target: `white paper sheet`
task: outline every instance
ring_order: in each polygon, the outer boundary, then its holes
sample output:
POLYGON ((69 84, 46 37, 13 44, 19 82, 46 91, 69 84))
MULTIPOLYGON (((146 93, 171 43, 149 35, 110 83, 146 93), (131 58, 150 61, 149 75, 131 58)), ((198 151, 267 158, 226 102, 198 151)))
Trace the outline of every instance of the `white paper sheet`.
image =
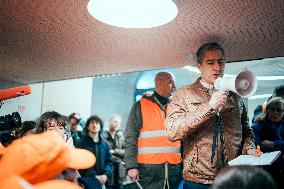
POLYGON ((282 151, 273 151, 275 152, 263 153, 262 153, 260 157, 255 156, 251 155, 241 155, 234 159, 228 162, 228 163, 230 166, 237 165, 270 165, 280 156, 281 152, 282 151))

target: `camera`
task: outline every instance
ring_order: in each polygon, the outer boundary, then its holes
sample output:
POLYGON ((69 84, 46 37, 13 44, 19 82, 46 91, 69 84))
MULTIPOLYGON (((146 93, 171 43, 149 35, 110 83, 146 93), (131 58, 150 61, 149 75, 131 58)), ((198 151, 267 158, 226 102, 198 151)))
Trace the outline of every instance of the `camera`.
POLYGON ((19 113, 17 112, 12 112, 14 113, 3 116, 0 116, 0 131, 4 131, 7 130, 11 131, 13 130, 21 127, 21 118, 19 113))
POLYGON ((12 112, 14 113, 3 116, 0 116, 0 143, 4 146, 6 147, 13 142, 13 141, 18 138, 15 135, 15 131, 21 127, 21 118, 19 113, 17 112, 12 112))

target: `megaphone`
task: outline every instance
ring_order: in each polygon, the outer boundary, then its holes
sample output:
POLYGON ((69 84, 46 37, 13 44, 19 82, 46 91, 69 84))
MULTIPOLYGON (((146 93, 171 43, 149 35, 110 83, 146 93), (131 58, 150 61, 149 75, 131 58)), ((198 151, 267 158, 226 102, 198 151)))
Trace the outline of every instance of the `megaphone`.
POLYGON ((217 78, 214 83, 214 87, 219 90, 228 90, 236 93, 240 96, 246 98, 247 98, 251 96, 256 92, 257 88, 257 81, 256 77, 253 72, 245 70, 240 72, 235 76, 233 77, 217 78))

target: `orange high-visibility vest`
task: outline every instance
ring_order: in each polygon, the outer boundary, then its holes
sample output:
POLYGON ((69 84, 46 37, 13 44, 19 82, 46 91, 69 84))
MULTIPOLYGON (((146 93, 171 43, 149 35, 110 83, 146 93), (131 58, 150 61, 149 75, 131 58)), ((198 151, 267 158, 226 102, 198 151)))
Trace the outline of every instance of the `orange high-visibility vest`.
POLYGON ((145 164, 162 164, 166 162, 173 164, 177 164, 181 162, 181 157, 180 148, 181 144, 180 141, 173 142, 169 141, 166 135, 165 127, 164 123, 165 119, 165 113, 159 106, 159 105, 147 99, 143 98, 140 100, 143 123, 138 140, 137 147, 138 145, 138 155, 137 159, 138 163, 145 164))

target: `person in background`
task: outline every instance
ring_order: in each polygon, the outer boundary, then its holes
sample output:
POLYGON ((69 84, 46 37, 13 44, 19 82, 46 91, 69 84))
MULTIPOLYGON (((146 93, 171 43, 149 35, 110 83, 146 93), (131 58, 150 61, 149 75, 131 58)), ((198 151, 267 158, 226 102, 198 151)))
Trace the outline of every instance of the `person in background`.
POLYGON ((106 182, 109 177, 111 176, 112 172, 112 161, 111 154, 109 150, 108 144, 103 140, 101 136, 101 132, 103 127, 103 122, 101 118, 96 115, 93 115, 88 118, 85 129, 86 129, 86 135, 82 136, 82 138, 77 142, 76 147, 89 150, 91 152, 96 156, 96 161, 97 159, 95 166, 92 167, 86 170, 79 171, 82 177, 81 179, 80 177, 81 182, 87 183, 90 182, 97 182, 97 179, 101 185, 101 186, 105 187, 106 182))
POLYGON ((222 91, 216 91, 214 88, 214 82, 218 77, 222 77, 224 73, 225 61, 225 53, 223 48, 220 44, 213 42, 203 44, 196 52, 197 62, 196 67, 201 71, 201 77, 194 83, 180 88, 173 96, 173 100, 168 106, 167 117, 165 122, 168 136, 171 141, 183 141, 183 172, 184 184, 183 188, 208 188, 221 168, 225 167, 229 161, 242 154, 249 154, 259 156, 255 148, 253 132, 249 125, 247 112, 243 101, 240 96, 232 92, 222 91))
POLYGON ((64 129, 65 129, 64 137, 64 141, 66 141, 67 145, 72 148, 76 148, 75 147, 74 141, 71 134, 70 126, 69 126, 67 122, 66 125, 64 129))
POLYGON ((126 153, 125 156, 126 169, 128 170, 128 175, 133 182, 139 181, 143 189, 163 189, 167 188, 174 189, 178 188, 179 183, 181 179, 181 161, 180 142, 170 142, 166 135, 164 122, 166 115, 166 107, 169 102, 173 92, 176 88, 173 74, 169 72, 159 72, 155 77, 155 91, 152 93, 147 93, 137 102, 132 107, 128 120, 125 132, 126 153))
POLYGON ((42 133, 50 130, 54 130, 55 131, 64 139, 66 138, 65 134, 65 130, 66 124, 65 120, 63 116, 57 112, 53 111, 47 111, 41 115, 36 126, 36 133, 42 133))
MULTIPOLYGON (((266 107, 267 101, 266 101, 261 105, 259 105, 255 108, 254 113, 252 120, 252 123, 255 123, 256 117, 262 113, 264 111, 266 107)), ((280 98, 284 99, 284 85, 279 85, 281 86, 276 87, 271 97, 269 97, 268 101, 269 100, 273 97, 282 97, 280 98)))
MULTIPOLYGON (((251 125, 255 135, 255 144, 260 146, 261 152, 270 152, 279 150, 284 154, 284 122, 283 118, 284 112, 284 99, 280 97, 273 97, 268 101, 266 105, 266 109, 257 117, 255 123, 251 125)), ((284 179, 284 155, 282 155, 270 166, 266 166, 265 169, 272 175, 276 182, 279 187, 284 185, 283 177, 284 179)))
POLYGON ((109 122, 109 126, 108 130, 104 131, 102 135, 104 139, 108 144, 110 151, 112 155, 113 167, 112 175, 111 176, 108 180, 106 186, 107 188, 112 189, 119 189, 123 186, 122 185, 125 169, 123 169, 124 164, 123 159, 125 154, 124 133, 120 130, 121 120, 121 116, 116 114, 115 114, 110 117, 109 122))
POLYGON ((275 182, 269 173, 262 169, 256 166, 243 165, 241 166, 233 166, 227 167, 221 170, 221 171, 216 177, 212 185, 211 189, 277 189, 275 182))
POLYGON ((81 119, 79 114, 77 113, 73 113, 71 114, 70 114, 68 118, 69 118, 69 124, 72 138, 73 138, 74 143, 75 143, 80 140, 81 136, 82 138, 82 133, 83 129, 79 123, 80 119, 81 119))
POLYGON ((32 121, 24 121, 22 124, 20 129, 18 133, 18 137, 20 138, 24 136, 32 135, 36 133, 36 122, 32 121))

